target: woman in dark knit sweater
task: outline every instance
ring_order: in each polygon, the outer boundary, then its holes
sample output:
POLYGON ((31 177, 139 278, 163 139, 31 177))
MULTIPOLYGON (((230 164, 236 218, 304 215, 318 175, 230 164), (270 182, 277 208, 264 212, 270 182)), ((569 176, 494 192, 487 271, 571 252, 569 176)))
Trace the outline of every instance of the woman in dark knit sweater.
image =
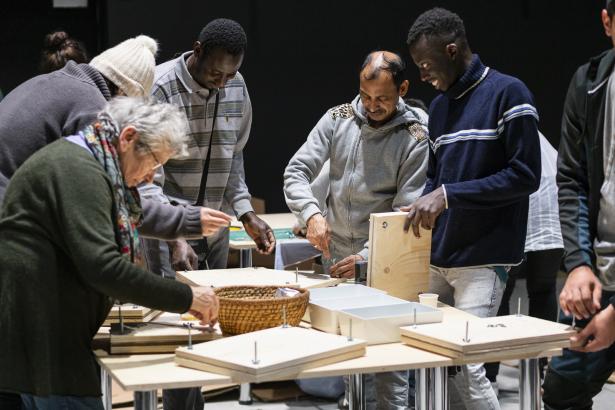
POLYGON ((15 173, 8 187, 0 216, 0 367, 0 391, 20 393, 26 408, 71 408, 75 407, 102 408, 96 365, 90 347, 92 339, 107 315, 114 299, 130 302, 161 310, 181 313, 190 310, 205 323, 214 324, 217 318, 218 301, 210 288, 192 287, 153 275, 138 266, 140 258, 136 227, 142 218, 136 185, 152 179, 155 170, 173 156, 185 154, 185 116, 171 104, 156 104, 145 100, 122 97, 111 101, 95 122, 77 135, 56 141, 37 152, 15 173))

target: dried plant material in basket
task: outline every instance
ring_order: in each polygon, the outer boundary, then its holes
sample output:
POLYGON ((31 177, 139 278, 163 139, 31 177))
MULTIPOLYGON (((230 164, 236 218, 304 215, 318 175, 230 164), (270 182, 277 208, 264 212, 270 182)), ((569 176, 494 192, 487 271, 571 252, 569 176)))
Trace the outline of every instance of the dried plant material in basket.
POLYGON ((236 335, 274 327, 284 325, 284 315, 286 319, 286 323, 291 326, 298 326, 306 310, 309 300, 309 290, 288 286, 286 287, 299 291, 297 295, 290 297, 275 297, 280 286, 227 286, 214 289, 219 299, 220 303, 218 319, 224 335, 236 335))

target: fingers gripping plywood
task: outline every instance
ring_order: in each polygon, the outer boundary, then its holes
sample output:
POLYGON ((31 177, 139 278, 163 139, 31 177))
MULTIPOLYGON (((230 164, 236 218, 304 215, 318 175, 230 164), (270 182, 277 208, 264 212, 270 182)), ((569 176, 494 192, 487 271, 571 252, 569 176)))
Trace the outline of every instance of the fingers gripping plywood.
POLYGON ((177 363, 184 366, 210 370, 221 373, 235 376, 240 373, 253 377, 277 378, 275 374, 285 375, 298 369, 307 369, 334 362, 362 356, 365 354, 366 343, 358 339, 349 340, 345 337, 297 327, 282 328, 278 327, 222 339, 193 346, 193 350, 182 346, 176 350, 177 363), (255 355, 255 341, 257 345, 255 355))
POLYGON ((421 229, 421 238, 416 238, 411 231, 407 233, 403 232, 403 227, 407 212, 391 212, 371 214, 370 219, 368 282, 369 286, 386 291, 391 295, 410 301, 417 301, 419 292, 427 292, 429 287, 429 269, 431 246, 431 231, 421 229))

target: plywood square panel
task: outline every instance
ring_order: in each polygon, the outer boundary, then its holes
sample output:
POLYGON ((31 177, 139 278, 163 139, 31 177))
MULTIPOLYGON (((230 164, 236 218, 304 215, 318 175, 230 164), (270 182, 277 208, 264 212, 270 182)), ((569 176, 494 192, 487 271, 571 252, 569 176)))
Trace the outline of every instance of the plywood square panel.
POLYGON ((468 334, 469 340, 465 339, 466 331, 466 321, 461 321, 401 327, 401 332, 404 343, 429 350, 430 345, 437 347, 439 353, 444 353, 444 349, 463 354, 474 354, 501 349, 507 349, 531 346, 535 349, 538 345, 543 344, 547 345, 554 342, 556 347, 563 347, 559 342, 566 344, 570 336, 575 333, 566 325, 522 315, 511 315, 498 317, 472 319, 468 321, 468 334), (418 341, 415 345, 413 340, 418 341))
POLYGON ((342 282, 344 279, 332 278, 327 275, 323 275, 301 272, 297 275, 292 271, 286 271, 251 267, 253 268, 221 269, 214 270, 180 271, 177 272, 177 279, 185 283, 195 286, 211 286, 215 287, 239 285, 260 286, 272 285, 276 286, 295 285, 304 288, 312 288, 333 286, 342 282))
MULTIPOLYGON (((136 326, 134 325, 126 325, 127 332, 121 335, 117 334, 111 334, 110 338, 111 354, 139 353, 173 353, 178 346, 183 346, 188 344, 189 336, 189 330, 185 327, 181 327, 182 324, 191 322, 181 320, 180 314, 169 313, 165 312, 156 320, 146 324, 136 326)), ((193 323, 196 327, 190 331, 193 343, 198 343, 218 339, 222 337, 221 332, 218 325, 212 329, 201 327, 195 320, 193 323)))
POLYGON ((328 363, 364 356, 366 344, 363 340, 356 339, 350 340, 345 337, 297 327, 277 327, 196 345, 191 350, 185 347, 181 347, 176 350, 177 363, 190 367, 190 362, 197 362, 211 366, 207 368, 221 373, 232 375, 240 372, 255 376, 266 374, 271 377, 277 372, 284 372, 291 368, 300 367, 304 369, 322 365, 324 359, 328 363), (255 342, 257 343, 256 362, 255 361, 255 342))
POLYGON ((375 213, 370 216, 369 251, 368 274, 368 286, 386 291, 391 295, 410 301, 417 301, 419 293, 428 291, 429 285, 429 269, 431 246, 431 231, 421 229, 421 238, 416 238, 411 231, 406 233, 402 230, 407 213, 403 212, 390 212, 388 213, 375 213))
MULTIPOLYGON (((148 322, 158 316, 161 312, 150 308, 132 304, 121 304, 121 311, 124 323, 139 323, 148 322)), ((113 323, 119 323, 119 317, 120 305, 114 305, 110 311, 103 325, 108 326, 113 323)))

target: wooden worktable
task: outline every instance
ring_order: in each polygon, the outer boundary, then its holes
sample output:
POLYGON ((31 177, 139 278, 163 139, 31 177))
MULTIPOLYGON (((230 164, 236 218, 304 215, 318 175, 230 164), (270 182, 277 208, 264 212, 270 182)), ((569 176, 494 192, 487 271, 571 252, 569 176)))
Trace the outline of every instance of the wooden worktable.
MULTIPOLYGON (((227 376, 181 367, 175 364, 173 354, 151 355, 105 356, 101 351, 98 361, 125 391, 139 391, 159 389, 193 387, 237 382, 227 376)), ((417 349, 398 343, 368 346, 366 356, 299 372, 292 376, 284 379, 291 379, 312 378, 330 376, 340 376, 358 373, 374 373, 415 368, 427 368, 453 365, 453 361, 449 358, 417 349)))
MULTIPOLYGON (((114 356, 109 356, 102 352, 97 352, 99 362, 124 390, 139 391, 159 389, 193 387, 238 382, 227 376, 181 367, 174 363, 174 354, 114 356)), ((415 348, 399 343, 368 346, 365 356, 298 372, 291 377, 284 378, 296 379, 346 375, 351 374, 376 373, 400 370, 450 366, 466 363, 460 359, 454 359, 415 348)), ((444 315, 444 322, 470 319, 475 317, 452 307, 440 305, 444 315)), ((561 349, 552 349, 547 351, 529 352, 525 355, 518 354, 513 357, 503 354, 501 359, 552 356, 561 354, 561 349)))

